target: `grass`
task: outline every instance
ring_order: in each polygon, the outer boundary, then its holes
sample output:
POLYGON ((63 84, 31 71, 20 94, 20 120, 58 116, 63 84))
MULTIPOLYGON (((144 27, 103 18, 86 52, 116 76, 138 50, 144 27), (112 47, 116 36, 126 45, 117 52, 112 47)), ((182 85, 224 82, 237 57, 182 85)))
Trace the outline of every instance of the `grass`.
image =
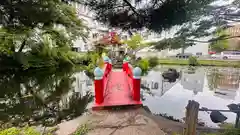
MULTIPOLYGON (((212 66, 227 67, 233 67, 240 68, 240 61, 234 61, 218 60, 198 60, 199 64, 202 66, 212 66)), ((189 65, 188 60, 189 59, 159 59, 159 64, 168 65, 189 65)))
POLYGON ((78 129, 71 135, 86 135, 90 129, 86 126, 88 125, 82 125, 78 127, 78 129))

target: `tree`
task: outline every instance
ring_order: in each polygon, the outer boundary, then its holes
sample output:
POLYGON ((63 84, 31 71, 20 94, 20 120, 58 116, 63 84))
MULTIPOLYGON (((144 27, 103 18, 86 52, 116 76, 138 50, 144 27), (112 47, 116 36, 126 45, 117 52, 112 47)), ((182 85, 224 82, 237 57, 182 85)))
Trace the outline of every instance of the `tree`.
POLYGON ((213 4, 205 6, 205 8, 203 8, 197 13, 195 18, 180 26, 180 29, 175 33, 175 37, 173 38, 164 39, 158 42, 154 43, 156 49, 160 49, 170 48, 177 49, 182 47, 186 47, 194 45, 199 42, 202 43, 209 43, 214 46, 212 47, 216 47, 220 44, 217 45, 216 43, 222 43, 226 45, 222 45, 220 46, 224 48, 223 49, 227 48, 226 43, 227 45, 227 39, 239 38, 240 36, 238 35, 233 36, 227 33, 223 34, 217 35, 219 29, 225 30, 226 29, 232 26, 233 25, 229 25, 233 22, 236 23, 240 22, 240 12, 238 9, 240 8, 240 4, 238 0, 236 0, 233 2, 223 6, 213 5, 213 4), (206 37, 214 35, 212 39, 203 41, 204 40, 196 40, 196 38, 206 37))
POLYGON ((57 59, 66 55, 60 52, 65 52, 69 51, 73 43, 73 41, 80 37, 85 38, 86 36, 84 31, 86 28, 78 18, 75 9, 63 2, 58 0, 10 0, 12 1, 5 0, 0 1, 0 12, 1 16, 0 21, 1 28, 0 29, 0 52, 4 55, 8 55, 12 56, 17 55, 26 55, 26 53, 22 53, 24 49, 30 50, 31 54, 40 56, 44 56, 48 57, 53 56, 57 59))
POLYGON ((235 38, 239 38, 240 36, 236 35, 237 36, 232 36, 227 34, 219 36, 216 36, 216 34, 218 30, 217 28, 226 29, 232 26, 233 23, 239 23, 240 21, 240 12, 238 9, 240 8, 240 4, 239 0, 234 0, 233 2, 222 6, 214 5, 213 4, 209 5, 208 5, 204 8, 202 8, 201 12, 198 13, 198 19, 196 20, 189 21, 188 23, 184 24, 177 34, 184 35, 184 37, 186 37, 188 41, 197 42, 207 43, 211 43, 218 40, 222 40, 235 38), (212 39, 205 41, 194 40, 194 39, 202 37, 211 36, 211 35, 215 35, 212 39), (211 28, 216 28, 214 29, 210 31, 211 28))
POLYGON ((119 27, 125 29, 136 29, 147 28, 156 32, 160 32, 164 29, 168 29, 175 25, 180 25, 193 19, 196 19, 195 15, 196 16, 200 10, 210 3, 215 0, 151 0, 147 2, 142 0, 122 0, 124 1, 116 0, 89 0, 83 3, 96 13, 96 19, 105 23, 113 27, 119 27))
POLYGON ((143 43, 143 39, 140 34, 135 34, 133 35, 132 35, 130 39, 123 42, 123 43, 127 44, 130 51, 131 52, 132 52, 134 56, 136 54, 136 52, 145 47, 149 45, 147 43, 143 43))
POLYGON ((166 39, 166 38, 160 41, 153 43, 151 44, 154 45, 155 49, 158 50, 163 50, 168 48, 173 49, 186 48, 186 47, 194 45, 194 43, 190 41, 188 41, 184 38, 186 37, 177 37, 173 38, 170 38, 166 39))
MULTIPOLYGON (((220 6, 209 4, 218 0, 163 0, 151 0, 147 2, 140 0, 125 0, 121 1, 117 0, 90 0, 84 3, 93 10, 96 11, 96 18, 104 23, 114 27, 119 27, 125 29, 138 29, 145 28, 159 33, 163 30, 167 30, 173 26, 179 25, 182 28, 176 34, 174 38, 168 39, 164 39, 163 41, 157 42, 158 46, 157 48, 161 47, 164 42, 170 42, 182 40, 182 42, 188 42, 179 46, 173 45, 173 48, 178 47, 186 47, 190 45, 193 45, 197 42, 211 43, 211 42, 224 39, 233 38, 228 36, 222 37, 217 37, 213 39, 207 41, 203 41, 195 40, 196 38, 203 37, 211 35, 217 31, 209 32, 209 29, 215 26, 220 26, 225 28, 229 21, 239 22, 240 20, 239 11, 237 10, 240 6, 239 1, 235 0, 234 2, 224 6, 220 6)), ((169 43, 168 45, 164 45, 164 47, 169 47, 169 43)))
MULTIPOLYGON (((221 52, 229 48, 229 43, 227 39, 223 39, 225 40, 221 40, 213 41, 210 45, 211 50, 218 52, 221 52)), ((219 37, 227 35, 226 32, 226 31, 219 29, 216 34, 216 37, 219 37)))

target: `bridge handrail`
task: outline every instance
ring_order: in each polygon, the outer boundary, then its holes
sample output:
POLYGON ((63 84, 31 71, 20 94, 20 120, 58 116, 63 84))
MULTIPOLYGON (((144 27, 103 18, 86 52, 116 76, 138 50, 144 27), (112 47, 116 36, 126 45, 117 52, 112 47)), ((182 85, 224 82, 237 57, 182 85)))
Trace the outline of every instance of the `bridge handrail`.
POLYGON ((110 63, 106 62, 104 66, 104 70, 103 81, 103 96, 106 94, 108 81, 109 80, 109 76, 112 69, 112 65, 110 63))
POLYGON ((104 95, 105 95, 108 82, 110 72, 112 71, 112 67, 111 60, 109 59, 105 59, 104 65, 103 69, 102 69, 98 67, 96 67, 94 71, 95 79, 94 83, 95 95, 95 101, 97 104, 101 104, 104 100, 104 95))
POLYGON ((131 64, 127 63, 125 63, 126 67, 125 65, 125 72, 127 75, 127 79, 131 92, 132 90, 132 96, 133 94, 133 73, 132 72, 133 68, 131 64))
POLYGON ((137 101, 140 101, 140 86, 141 80, 139 76, 138 77, 134 77, 134 72, 133 74, 134 69, 133 66, 126 61, 124 61, 123 64, 123 70, 127 75, 127 79, 130 90, 132 94, 133 99, 137 101))

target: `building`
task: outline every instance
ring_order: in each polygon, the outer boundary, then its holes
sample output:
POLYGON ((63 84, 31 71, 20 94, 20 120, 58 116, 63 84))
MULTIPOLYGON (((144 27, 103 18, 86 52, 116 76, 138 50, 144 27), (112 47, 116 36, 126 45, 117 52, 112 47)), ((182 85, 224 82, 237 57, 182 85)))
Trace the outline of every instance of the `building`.
POLYGON ((230 37, 235 36, 239 36, 239 37, 229 39, 229 46, 231 50, 240 50, 240 29, 240 25, 235 25, 227 29, 227 33, 229 33, 229 36, 232 36, 230 37))
POLYGON ((88 37, 86 40, 80 39, 75 41, 73 46, 73 50, 79 52, 85 52, 92 49, 95 41, 100 40, 98 39, 103 38, 103 36, 109 32, 109 30, 106 26, 101 23, 97 21, 93 18, 94 14, 94 13, 89 10, 86 6, 76 3, 70 3, 72 6, 76 8, 78 16, 83 22, 87 27, 88 25, 89 31, 88 37))
MULTIPOLYGON (((153 56, 159 57, 163 57, 176 56, 177 54, 182 52, 182 49, 168 49, 160 50, 155 50, 154 47, 149 47, 141 50, 135 54, 139 57, 148 57, 150 56, 155 57, 153 56)), ((176 27, 174 27, 168 31, 164 31, 160 34, 154 33, 150 33, 150 32, 147 34, 145 42, 156 42, 161 40, 165 38, 173 38, 178 30, 178 28, 176 27)), ((198 53, 200 53, 203 55, 208 55, 208 53, 209 43, 198 43, 198 41, 195 45, 191 46, 188 47, 184 49, 184 52, 187 53, 191 53, 195 55, 198 53)), ((210 40, 207 38, 201 38, 203 39, 198 39, 201 40, 205 41, 210 40)))

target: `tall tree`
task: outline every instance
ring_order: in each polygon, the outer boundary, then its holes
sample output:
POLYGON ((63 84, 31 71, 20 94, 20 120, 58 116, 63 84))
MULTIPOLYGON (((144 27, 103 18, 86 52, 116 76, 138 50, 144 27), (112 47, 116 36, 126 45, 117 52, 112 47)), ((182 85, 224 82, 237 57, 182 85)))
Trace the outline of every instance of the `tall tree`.
POLYGON ((236 35, 237 36, 232 36, 228 34, 226 34, 216 37, 215 32, 216 34, 218 30, 217 28, 225 29, 230 27, 234 25, 235 24, 240 22, 240 4, 239 0, 234 0, 233 2, 229 1, 229 3, 227 0, 225 5, 221 5, 211 4, 202 9, 199 13, 198 20, 194 20, 188 23, 181 28, 178 33, 188 33, 184 35, 188 40, 189 41, 201 42, 210 43, 214 41, 221 40, 236 38, 239 38, 240 36, 236 35), (198 38, 208 36, 212 36, 210 35, 215 35, 212 39, 205 41, 193 40, 194 38, 198 38))
POLYGON ((6 43, 12 43, 11 46, 12 50, 20 52, 29 44, 36 42, 36 38, 38 38, 43 35, 48 34, 52 40, 55 40, 56 45, 63 46, 63 40, 67 41, 66 45, 72 45, 68 43, 70 43, 78 37, 80 36, 84 36, 83 31, 85 27, 83 26, 82 22, 78 18, 75 9, 63 2, 58 0, 10 0, 12 1, 6 0, 2 0, 0 3, 0 9, 1 19, 0 17, 1 32, 0 36, 1 42, 1 46, 6 46, 5 42, 6 43), (57 28, 58 26, 63 28, 64 30, 60 32, 57 28))
MULTIPOLYGON (((58 0, 1 0, 0 5, 0 16, 1 14, 0 23, 0 57, 1 55, 0 62, 1 64, 4 60, 2 56, 10 56, 22 65, 28 65, 25 57, 27 53, 23 53, 24 50, 26 50, 34 56, 34 60, 42 60, 40 61, 30 61, 34 64, 45 62, 49 62, 53 60, 52 57, 56 58, 55 62, 59 62, 63 60, 69 61, 65 53, 70 50, 74 40, 78 38, 85 38, 86 36, 85 31, 87 28, 78 17, 75 9, 66 3, 58 0)), ((48 63, 47 65, 52 65, 48 63)))
POLYGON ((199 10, 203 8, 214 0, 151 0, 147 1, 139 0, 122 0, 124 1, 118 0, 89 0, 85 2, 88 7, 96 12, 96 18, 101 21, 114 27, 118 27, 126 29, 134 29, 147 28, 154 31, 160 32, 164 29, 168 29, 175 25, 180 25, 185 22, 187 22, 193 19, 196 19, 196 14, 197 16, 199 10))
MULTIPOLYGON (((227 43, 227 39, 239 38, 240 36, 238 35, 233 36, 229 34, 225 33, 226 34, 215 34, 219 32, 217 28, 221 28, 223 30, 228 28, 235 24, 240 22, 240 3, 238 0, 234 0, 234 1, 220 6, 212 3, 206 6, 197 12, 195 18, 180 26, 181 27, 175 35, 174 38, 170 38, 154 43, 156 49, 163 49, 167 47, 173 48, 175 49, 180 48, 183 46, 187 47, 193 45, 197 43, 209 43, 213 45, 220 47, 215 43, 227 43), (210 40, 195 40, 202 37, 208 37, 209 35, 210 40), (180 42, 185 45, 179 45, 180 42), (174 41, 174 44, 170 44, 168 43, 173 43, 174 41)), ((215 3, 218 0, 214 0, 215 3)), ((225 46, 226 49, 226 45, 221 46, 221 47, 225 46)))

